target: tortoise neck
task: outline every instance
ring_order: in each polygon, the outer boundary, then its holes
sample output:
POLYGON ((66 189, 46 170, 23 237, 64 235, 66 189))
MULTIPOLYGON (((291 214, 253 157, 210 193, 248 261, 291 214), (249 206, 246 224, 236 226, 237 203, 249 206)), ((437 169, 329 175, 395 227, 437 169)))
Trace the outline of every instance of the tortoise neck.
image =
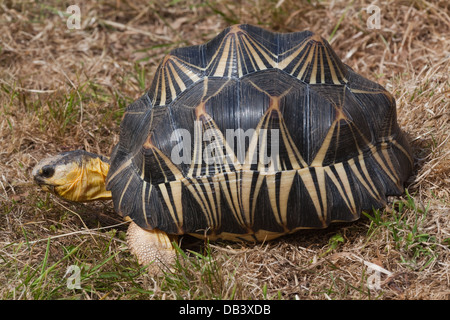
MULTIPOLYGON (((70 167, 64 176, 63 182, 58 183, 55 187, 56 194, 68 200, 78 202, 84 202, 96 200, 106 200, 112 198, 111 192, 106 190, 106 186, 105 182, 110 166, 108 158, 83 151, 83 152, 76 151, 72 154, 77 158, 73 161, 68 161, 70 167)), ((71 159, 72 153, 67 156, 71 159)))
POLYGON ((106 185, 105 181, 110 167, 109 159, 104 157, 97 157, 95 158, 91 158, 83 164, 83 169, 86 173, 87 179, 87 184, 85 188, 84 196, 86 199, 86 201, 95 200, 104 200, 112 198, 111 192, 106 190, 106 185))

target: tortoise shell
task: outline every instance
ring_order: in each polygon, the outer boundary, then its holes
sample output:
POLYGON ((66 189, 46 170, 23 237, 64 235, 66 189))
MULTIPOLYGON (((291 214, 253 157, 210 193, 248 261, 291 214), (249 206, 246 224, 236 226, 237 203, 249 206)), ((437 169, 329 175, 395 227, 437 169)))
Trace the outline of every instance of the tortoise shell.
POLYGON ((111 164, 106 186, 112 193, 115 210, 124 216, 128 216, 144 229, 156 228, 171 234, 192 234, 211 238, 255 240, 271 239, 304 228, 323 228, 335 221, 352 221, 358 219, 362 211, 385 206, 387 195, 401 195, 405 181, 411 173, 413 162, 409 146, 397 123, 395 100, 383 87, 357 74, 340 60, 326 40, 308 31, 284 34, 273 33, 251 25, 236 25, 226 29, 208 43, 174 50, 159 65, 149 91, 127 108, 121 124, 120 140, 111 157, 111 164))

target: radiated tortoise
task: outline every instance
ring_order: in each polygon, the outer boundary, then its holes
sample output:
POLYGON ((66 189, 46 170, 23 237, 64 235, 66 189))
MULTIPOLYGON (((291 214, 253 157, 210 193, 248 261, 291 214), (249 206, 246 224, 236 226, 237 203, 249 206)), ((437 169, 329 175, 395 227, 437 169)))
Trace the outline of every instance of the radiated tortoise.
POLYGON ((235 25, 226 29, 207 44, 172 50, 161 62, 148 92, 128 107, 121 122, 120 139, 109 158, 79 150, 67 152, 43 160, 33 170, 34 180, 46 190, 72 201, 84 201, 112 198, 115 210, 129 221, 128 244, 140 262, 146 265, 156 259, 158 266, 172 264, 175 254, 171 243, 173 235, 189 234, 212 239, 261 241, 268 240, 306 228, 324 228, 334 221, 353 221, 359 218, 362 211, 385 206, 387 195, 400 195, 412 170, 413 160, 407 141, 397 124, 395 99, 383 87, 357 74, 340 60, 327 41, 318 35, 308 31, 284 34, 274 33, 249 25, 235 25))

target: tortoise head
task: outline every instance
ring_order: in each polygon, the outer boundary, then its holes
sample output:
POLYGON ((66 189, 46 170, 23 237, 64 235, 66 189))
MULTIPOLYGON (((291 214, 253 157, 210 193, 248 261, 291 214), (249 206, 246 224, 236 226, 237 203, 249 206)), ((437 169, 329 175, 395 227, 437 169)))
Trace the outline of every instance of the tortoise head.
POLYGON ((52 193, 67 200, 80 202, 103 199, 111 199, 111 193, 105 189, 105 181, 109 168, 109 161, 106 157, 101 156, 81 150, 64 152, 42 160, 33 169, 32 174, 36 183, 44 190, 52 193))

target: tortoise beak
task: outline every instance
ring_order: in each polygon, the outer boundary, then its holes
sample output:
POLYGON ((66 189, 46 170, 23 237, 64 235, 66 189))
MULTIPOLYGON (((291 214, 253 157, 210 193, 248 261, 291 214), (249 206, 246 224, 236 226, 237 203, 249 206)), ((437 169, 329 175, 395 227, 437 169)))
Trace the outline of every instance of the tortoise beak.
POLYGON ((38 165, 33 168, 32 175, 35 183, 43 190, 55 194, 55 186, 48 183, 45 177, 42 176, 42 170, 40 166, 38 165))
POLYGON ((42 190, 55 194, 55 186, 54 186, 50 184, 46 183, 45 179, 38 175, 34 175, 34 177, 33 177, 35 182, 42 190))
POLYGON ((34 182, 40 186, 45 184, 45 182, 43 178, 38 175, 34 175, 33 178, 34 178, 34 182))
POLYGON ((33 169, 32 174, 33 178, 35 183, 41 186, 46 184, 46 179, 42 176, 41 172, 41 168, 37 166, 33 169))
POLYGON ((33 175, 34 182, 40 186, 46 183, 44 179, 39 173, 39 171, 37 167, 35 167, 32 172, 32 177, 33 175))

